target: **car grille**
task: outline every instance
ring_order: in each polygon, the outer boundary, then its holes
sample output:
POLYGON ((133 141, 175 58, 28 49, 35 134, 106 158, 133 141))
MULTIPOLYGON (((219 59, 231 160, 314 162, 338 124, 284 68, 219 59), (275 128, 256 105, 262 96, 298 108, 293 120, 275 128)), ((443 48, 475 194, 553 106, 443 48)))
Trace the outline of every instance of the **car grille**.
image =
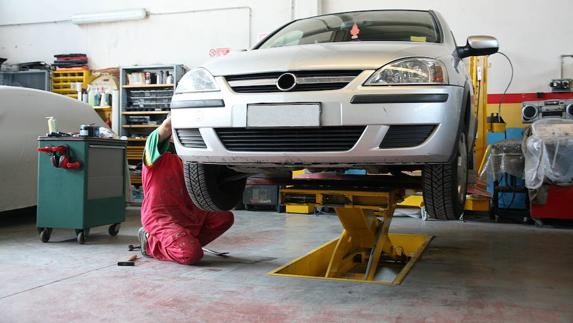
POLYGON ((207 147, 200 133, 199 129, 193 128, 195 129, 176 129, 176 134, 179 141, 184 147, 189 148, 193 148, 206 149, 207 147))
POLYGON ((394 125, 389 127, 389 128, 379 147, 383 149, 414 147, 423 143, 431 134, 435 128, 435 125, 394 125))
POLYGON ((308 71, 278 72, 240 75, 226 76, 225 78, 229 85, 235 92, 242 93, 259 93, 282 92, 276 85, 277 80, 280 76, 286 73, 294 74, 296 78, 296 85, 288 92, 305 91, 317 91, 342 89, 363 71, 356 70, 335 70, 333 71, 308 71))
POLYGON ((338 126, 336 127, 306 128, 216 128, 215 131, 223 144, 227 150, 232 151, 277 152, 290 152, 311 151, 315 152, 334 151, 346 151, 351 149, 356 143, 364 131, 365 126, 338 126))

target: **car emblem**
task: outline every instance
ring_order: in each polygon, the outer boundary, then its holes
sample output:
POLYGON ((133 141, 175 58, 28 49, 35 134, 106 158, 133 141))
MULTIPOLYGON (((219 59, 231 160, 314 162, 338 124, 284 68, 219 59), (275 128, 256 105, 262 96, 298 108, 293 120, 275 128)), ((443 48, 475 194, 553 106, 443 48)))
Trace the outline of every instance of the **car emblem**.
POLYGON ((278 77, 275 84, 278 89, 282 91, 289 91, 293 89, 297 84, 296 81, 296 77, 294 74, 290 73, 284 73, 278 77))

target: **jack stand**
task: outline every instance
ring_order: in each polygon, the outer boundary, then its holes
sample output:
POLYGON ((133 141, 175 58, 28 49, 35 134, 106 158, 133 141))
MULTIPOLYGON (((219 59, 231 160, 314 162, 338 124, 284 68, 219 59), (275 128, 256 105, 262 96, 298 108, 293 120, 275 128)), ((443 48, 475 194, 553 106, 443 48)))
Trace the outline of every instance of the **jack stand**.
POLYGON ((400 284, 428 245, 432 237, 427 235, 413 234, 391 234, 389 230, 396 205, 403 196, 403 191, 396 189, 384 191, 366 191, 322 190, 287 188, 281 190, 281 200, 288 205, 298 204, 334 207, 344 229, 338 238, 323 245, 303 256, 271 272, 272 275, 340 280, 389 284, 400 284))

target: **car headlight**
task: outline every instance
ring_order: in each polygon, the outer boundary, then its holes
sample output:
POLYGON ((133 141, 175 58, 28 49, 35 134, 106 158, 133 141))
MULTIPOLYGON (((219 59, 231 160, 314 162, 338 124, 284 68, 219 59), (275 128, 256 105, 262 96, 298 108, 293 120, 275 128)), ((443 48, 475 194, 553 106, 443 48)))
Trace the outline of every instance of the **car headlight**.
POLYGON ((202 68, 195 68, 186 73, 181 79, 178 84, 175 93, 197 92, 204 92, 219 91, 214 78, 206 69, 202 68))
POLYGON ((378 70, 363 84, 368 86, 387 85, 401 85, 412 84, 416 85, 425 84, 448 84, 447 72, 443 64, 436 60, 428 58, 408 58, 389 63, 378 70))

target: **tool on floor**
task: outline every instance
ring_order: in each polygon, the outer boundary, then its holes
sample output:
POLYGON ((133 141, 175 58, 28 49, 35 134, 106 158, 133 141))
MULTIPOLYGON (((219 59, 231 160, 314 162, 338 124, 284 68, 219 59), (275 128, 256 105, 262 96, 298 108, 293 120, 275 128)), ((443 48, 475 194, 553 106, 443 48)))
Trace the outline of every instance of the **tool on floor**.
POLYGON ((429 244, 432 236, 420 234, 406 234, 388 233, 397 203, 403 199, 404 188, 381 187, 384 183, 377 187, 366 188, 360 185, 350 188, 340 185, 318 185, 317 182, 300 180, 300 183, 281 190, 281 202, 287 205, 312 204, 316 207, 325 206, 334 207, 344 229, 338 238, 326 243, 307 254, 271 272, 270 275, 310 278, 316 278, 390 284, 400 284, 429 244))
POLYGON ((225 257, 229 257, 229 252, 218 252, 211 249, 206 248, 202 248, 202 250, 206 253, 208 253, 217 256, 227 258, 225 257))
POLYGON ((134 245, 130 244, 129 246, 128 244, 128 251, 142 250, 141 249, 141 245, 134 245))
POLYGON ((133 266, 135 265, 135 261, 139 258, 138 257, 137 255, 132 255, 125 261, 118 261, 117 265, 120 266, 133 266))
MULTIPOLYGON (((202 248, 205 253, 208 253, 216 256, 223 257, 229 257, 229 252, 220 252, 210 249, 206 248, 202 248)), ((128 251, 142 250, 141 249, 141 245, 134 245, 130 244, 129 246, 128 244, 128 251)))

